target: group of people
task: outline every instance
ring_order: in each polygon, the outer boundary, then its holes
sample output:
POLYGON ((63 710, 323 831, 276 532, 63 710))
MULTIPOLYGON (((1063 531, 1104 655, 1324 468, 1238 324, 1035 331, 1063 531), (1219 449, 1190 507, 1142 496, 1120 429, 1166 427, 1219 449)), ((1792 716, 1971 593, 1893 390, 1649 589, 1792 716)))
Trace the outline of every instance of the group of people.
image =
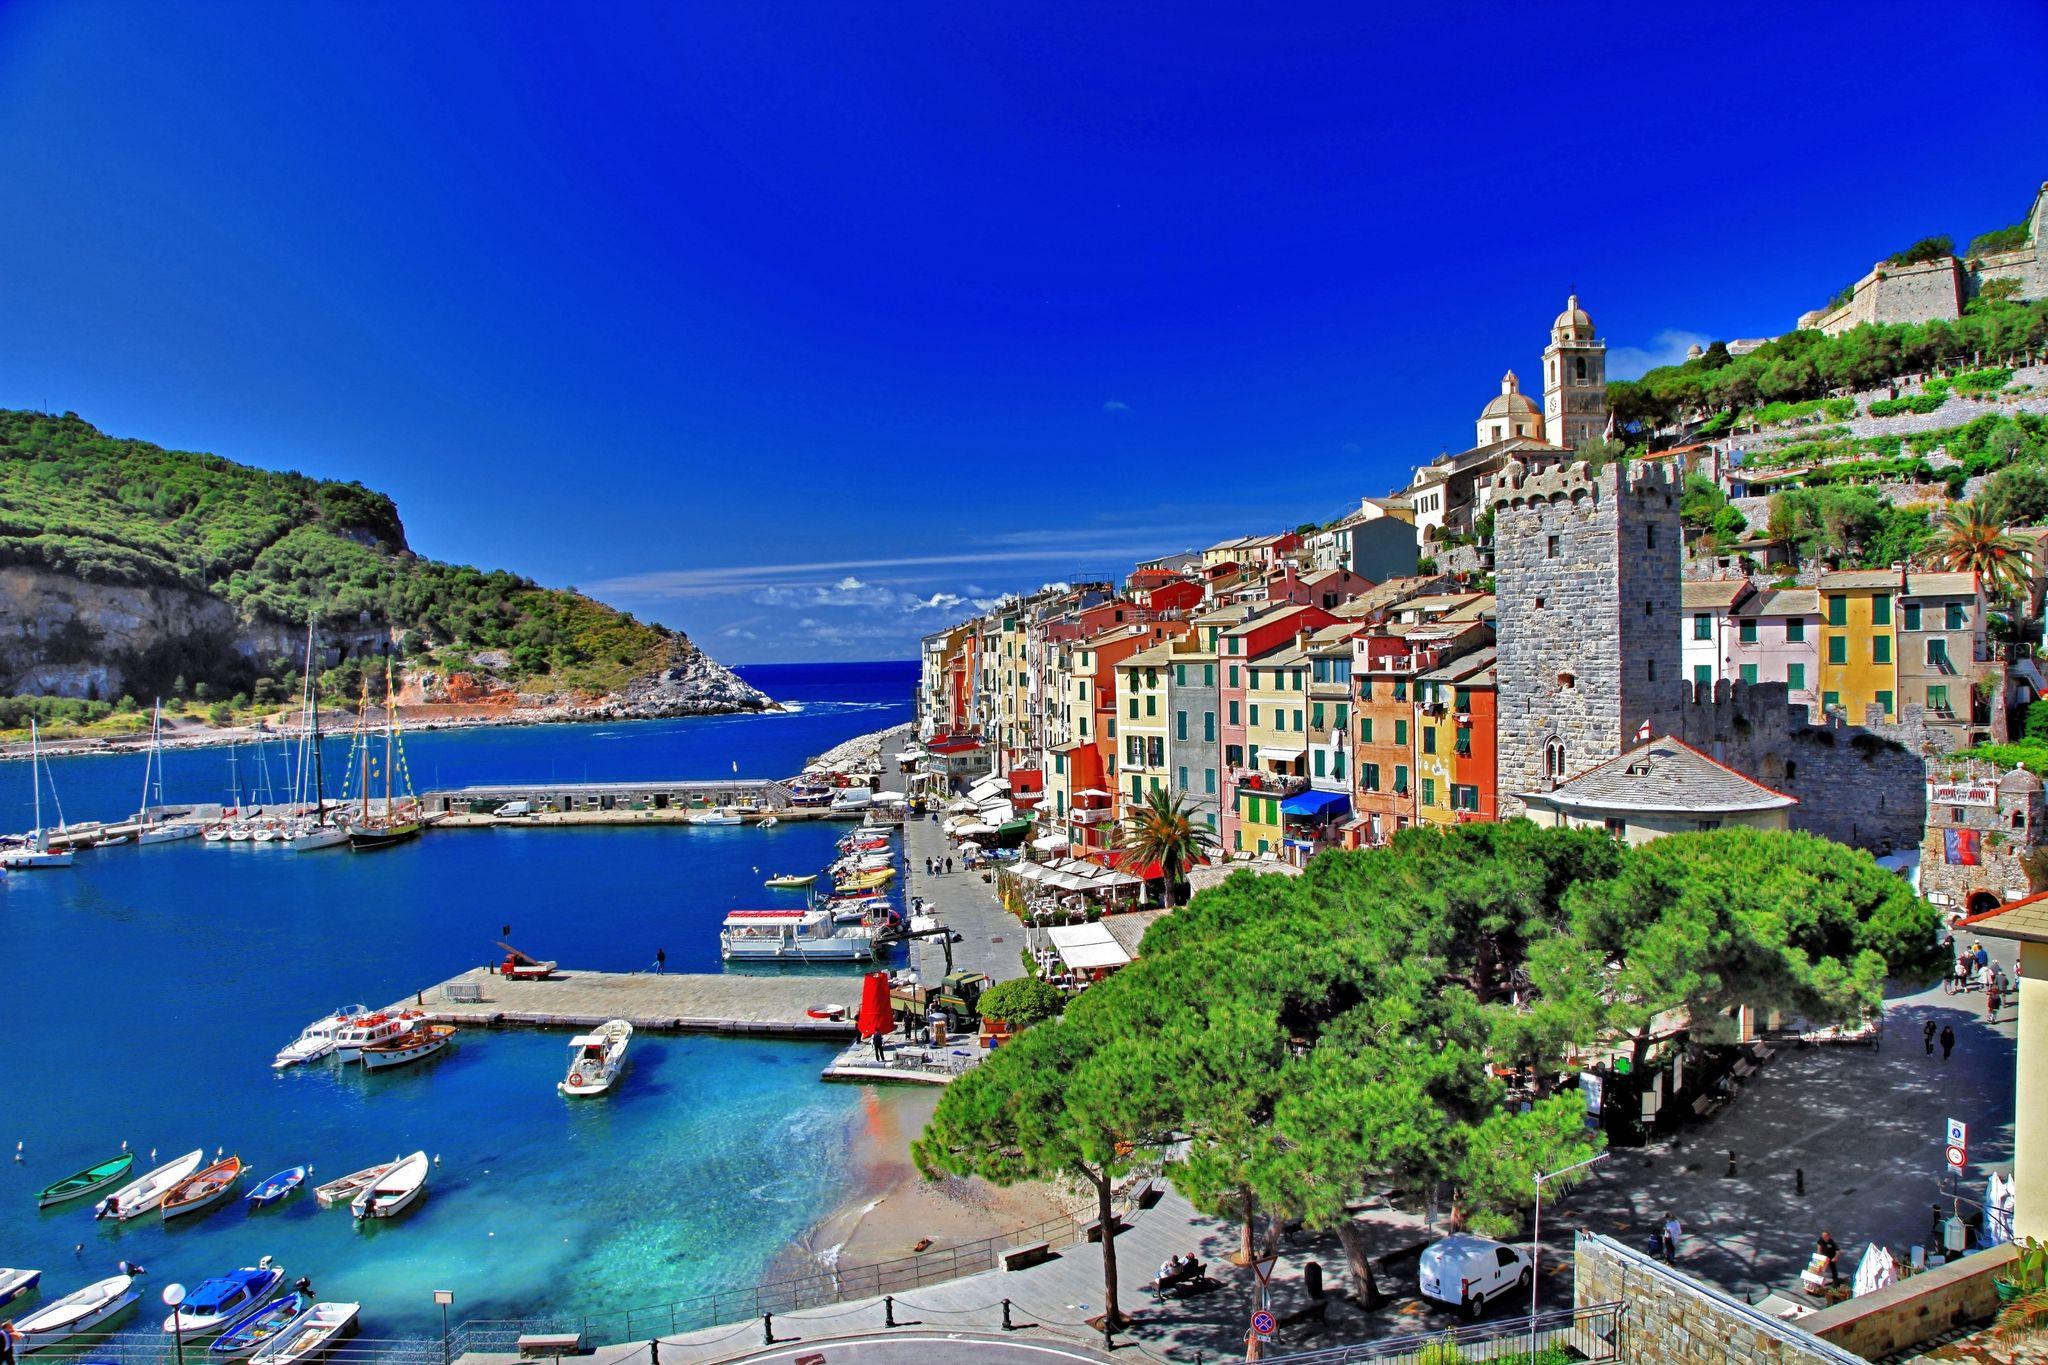
POLYGON ((1175 1253, 1159 1266, 1156 1282, 1158 1286, 1168 1286, 1201 1270, 1201 1262, 1190 1256, 1175 1253))
POLYGON ((1982 986, 1986 995, 1987 1018, 1995 1024, 2005 1001, 2011 997, 2011 982, 2004 968, 1991 958, 1981 942, 1974 942, 1956 956, 1952 970, 1952 978, 1958 990, 1970 990, 1982 986))
POLYGON ((951 856, 945 857, 928 857, 924 860, 926 874, 933 876, 948 874, 954 872, 954 861, 951 856))

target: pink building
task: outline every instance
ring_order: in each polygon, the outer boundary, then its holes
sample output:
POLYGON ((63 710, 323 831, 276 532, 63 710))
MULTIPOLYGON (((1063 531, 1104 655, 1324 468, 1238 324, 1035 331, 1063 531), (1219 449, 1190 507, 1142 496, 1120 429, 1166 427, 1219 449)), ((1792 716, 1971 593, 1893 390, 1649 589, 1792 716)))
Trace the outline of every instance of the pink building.
POLYGON ((1728 676, 1739 684, 1786 683, 1792 704, 1807 706, 1810 716, 1819 717, 1819 660, 1820 610, 1817 591, 1810 589, 1770 589, 1751 595, 1738 604, 1729 621, 1728 676))

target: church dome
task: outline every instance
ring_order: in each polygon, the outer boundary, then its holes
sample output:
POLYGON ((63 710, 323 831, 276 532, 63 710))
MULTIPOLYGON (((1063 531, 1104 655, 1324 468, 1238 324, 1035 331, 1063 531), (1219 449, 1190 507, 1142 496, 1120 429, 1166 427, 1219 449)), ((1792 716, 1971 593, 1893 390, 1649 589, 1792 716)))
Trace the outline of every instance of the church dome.
POLYGON ((1558 340, 1592 340, 1596 335, 1589 315, 1581 307, 1577 297, 1574 293, 1568 299, 1566 309, 1558 315, 1553 324, 1553 337, 1558 340))
POLYGON ((1481 420, 1512 416, 1541 416, 1538 404, 1520 391, 1517 376, 1510 370, 1503 378, 1500 395, 1491 400, 1482 411, 1481 420))

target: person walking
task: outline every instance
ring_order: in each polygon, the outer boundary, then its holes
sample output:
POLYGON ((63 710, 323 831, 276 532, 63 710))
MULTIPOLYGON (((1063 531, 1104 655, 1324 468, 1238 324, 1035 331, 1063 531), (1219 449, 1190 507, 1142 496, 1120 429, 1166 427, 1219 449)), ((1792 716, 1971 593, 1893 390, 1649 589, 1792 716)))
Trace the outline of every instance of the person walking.
POLYGON ((1661 1245, 1662 1255, 1667 1264, 1675 1264, 1680 1240, 1683 1234, 1682 1226, 1674 1211, 1667 1211, 1661 1234, 1661 1245))
POLYGON ((1816 1243, 1816 1252, 1822 1259, 1830 1284, 1839 1284, 1839 1246, 1832 1237, 1830 1232, 1824 1229, 1816 1243))
POLYGON ((655 970, 656 974, 663 974, 665 970, 665 963, 666 957, 664 949, 658 948, 655 957, 655 970))
POLYGON ((1956 1044, 1956 1037, 1952 1026, 1944 1025, 1940 1033, 1939 1038, 1944 1064, 1948 1061, 1956 1044))
POLYGON ((945 860, 945 872, 950 875, 953 871, 953 865, 954 861, 952 857, 948 856, 945 860))
POLYGON ((1924 1022, 1923 1031, 1925 1054, 1930 1056, 1934 1054, 1937 1029, 1937 1023, 1931 1018, 1924 1022))
POLYGON ((2002 1001, 2002 992, 1998 974, 1994 971, 1987 979, 1986 995, 1987 1019, 1989 1023, 1997 1023, 2002 1001))

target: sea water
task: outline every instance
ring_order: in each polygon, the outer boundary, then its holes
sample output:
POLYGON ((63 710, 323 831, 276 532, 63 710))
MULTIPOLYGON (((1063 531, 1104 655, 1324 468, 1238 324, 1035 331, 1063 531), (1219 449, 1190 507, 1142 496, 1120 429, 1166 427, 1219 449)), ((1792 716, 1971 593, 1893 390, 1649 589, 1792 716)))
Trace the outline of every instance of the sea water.
MULTIPOLYGON (((818 1081, 833 1044, 670 1035, 636 1038, 622 1084, 605 1099, 567 1101, 553 1087, 567 1066, 566 1032, 467 1030, 439 1057, 374 1075, 324 1062, 274 1074, 269 1059, 307 1023, 344 1002, 383 1006, 499 956, 498 939, 577 968, 649 971, 659 948, 670 971, 718 971, 716 928, 728 909, 796 901, 760 885, 770 872, 818 870, 843 825, 794 823, 767 830, 724 828, 446 830, 374 855, 183 842, 80 852, 72 869, 8 875, 0 885, 0 1152, 23 1157, 0 1172, 0 1264, 42 1268, 46 1303, 132 1260, 147 1267, 150 1295, 130 1329, 161 1319, 155 1291, 272 1257, 327 1298, 361 1301, 369 1337, 440 1331, 432 1290, 453 1290, 455 1320, 602 1312, 751 1283, 841 1199, 861 1092, 818 1081), (90 1197, 38 1213, 33 1196, 44 1185, 117 1153, 125 1140, 141 1172, 195 1147, 242 1155, 254 1181, 295 1164, 316 1167, 306 1189, 268 1211, 237 1202, 183 1223, 93 1221, 90 1197), (309 1186, 418 1148, 437 1158, 425 1198, 402 1218, 357 1230, 345 1208, 319 1209, 309 1186)), ((421 785, 500 781, 787 775, 843 739, 907 720, 913 671, 902 664, 747 669, 749 680, 796 709, 762 716, 448 731, 407 737, 411 769, 421 785)), ((117 818, 136 809, 143 760, 129 755, 56 759, 47 766, 68 818, 117 818)), ((225 749, 169 752, 163 789, 168 800, 223 800, 229 778, 225 749)), ((28 827, 28 764, 0 764, 0 825, 28 827)))

